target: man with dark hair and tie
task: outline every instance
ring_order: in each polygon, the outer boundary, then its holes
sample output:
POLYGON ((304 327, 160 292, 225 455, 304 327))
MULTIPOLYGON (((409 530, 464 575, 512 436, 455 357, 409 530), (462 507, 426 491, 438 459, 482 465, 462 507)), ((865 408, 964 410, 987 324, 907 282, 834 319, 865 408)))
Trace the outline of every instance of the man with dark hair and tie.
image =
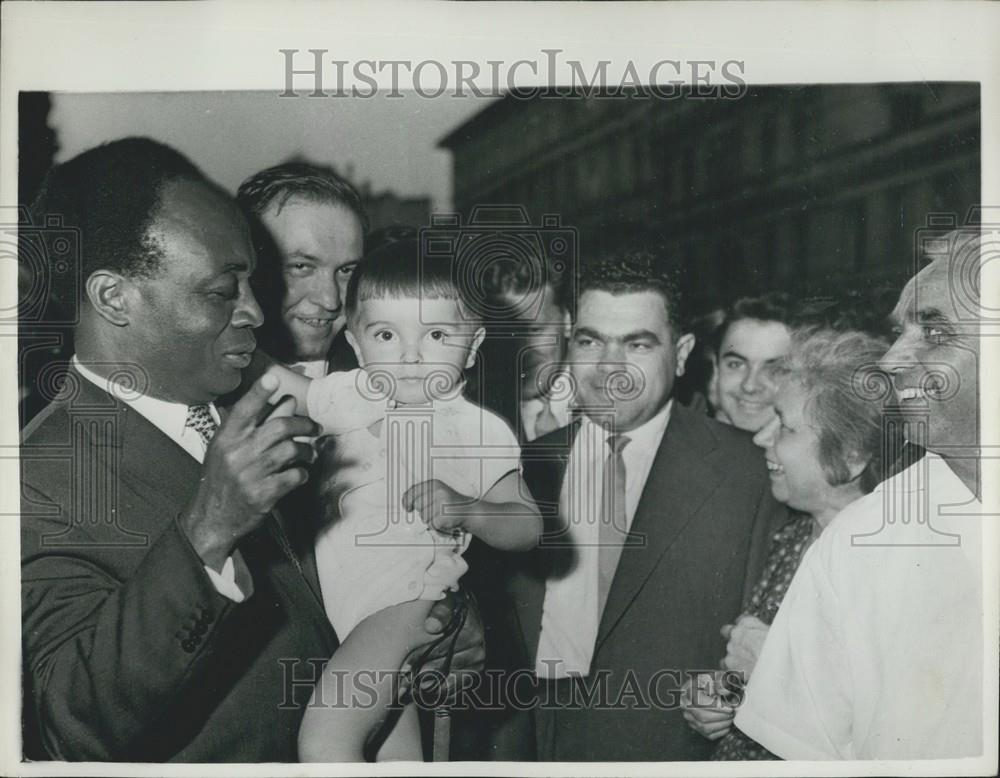
MULTIPOLYGON (((535 671, 538 680, 533 731, 522 740, 537 747, 520 752, 519 757, 561 761, 694 760, 707 758, 712 745, 688 729, 678 707, 679 689, 692 671, 715 668, 725 647, 717 626, 736 611, 759 573, 770 534, 787 516, 771 497, 765 465, 748 434, 709 419, 672 401, 672 390, 695 340, 681 328, 677 282, 662 257, 633 251, 583 266, 567 355, 580 415, 569 425, 524 447, 524 476, 546 518, 547 534, 539 549, 512 577, 515 630, 522 637, 523 666, 535 671)), ((515 717, 498 736, 505 744, 517 726, 515 717)))
MULTIPOLYGON (((276 382, 266 377, 254 384, 223 420, 215 406, 217 398, 238 388, 263 316, 248 283, 256 261, 246 223, 234 201, 177 151, 148 139, 128 138, 93 149, 51 170, 32 214, 40 225, 53 213, 78 234, 80 254, 74 276, 80 284, 59 294, 77 294, 80 313, 74 334, 76 352, 66 370, 62 393, 23 432, 21 546, 25 758, 96 761, 295 761, 298 727, 318 671, 338 645, 314 580, 288 541, 285 521, 272 511, 279 500, 304 482, 314 450, 299 439, 319 433, 316 425, 283 404, 268 406, 276 382)), ((480 639, 469 633, 471 648, 456 664, 478 661, 480 639)), ((427 622, 432 631, 451 616, 446 604, 427 622)))

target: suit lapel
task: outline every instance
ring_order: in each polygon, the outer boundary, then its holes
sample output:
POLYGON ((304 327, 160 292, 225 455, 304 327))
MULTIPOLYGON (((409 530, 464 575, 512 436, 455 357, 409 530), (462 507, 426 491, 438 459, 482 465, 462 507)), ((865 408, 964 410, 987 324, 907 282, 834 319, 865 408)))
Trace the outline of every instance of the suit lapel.
POLYGON ((156 493, 171 515, 176 515, 183 509, 193 495, 200 478, 200 464, 186 451, 164 434, 141 415, 126 405, 124 409, 126 420, 122 459, 131 476, 156 493))
POLYGON ((154 493, 158 499, 150 502, 156 506, 158 511, 170 516, 176 515, 189 500, 198 481, 200 466, 188 453, 139 413, 113 395, 98 388, 71 367, 76 384, 69 402, 69 411, 76 425, 83 423, 90 446, 115 450, 113 467, 136 483, 139 493, 154 493), (113 425, 109 435, 108 424, 113 425))
MULTIPOLYGON (((92 445, 118 449, 116 461, 123 474, 136 483, 137 492, 149 497, 148 502, 155 512, 167 517, 177 516, 186 507, 199 483, 201 464, 142 415, 120 400, 96 386, 73 369, 78 384, 71 405, 72 412, 86 419, 92 413, 94 419, 115 418, 114 435, 89 435, 92 445)), ((265 524, 283 554, 298 569, 322 611, 315 565, 300 564, 300 549, 288 542, 280 514, 276 508, 265 524)), ((220 417, 224 420, 228 412, 220 409, 220 417)))
POLYGON ((608 599, 599 627, 595 653, 635 598, 660 559, 697 514, 698 510, 718 487, 722 475, 706 463, 706 456, 716 445, 713 437, 699 418, 691 411, 675 403, 671 411, 671 418, 656 454, 634 517, 629 536, 629 544, 624 549, 610 589, 608 599))

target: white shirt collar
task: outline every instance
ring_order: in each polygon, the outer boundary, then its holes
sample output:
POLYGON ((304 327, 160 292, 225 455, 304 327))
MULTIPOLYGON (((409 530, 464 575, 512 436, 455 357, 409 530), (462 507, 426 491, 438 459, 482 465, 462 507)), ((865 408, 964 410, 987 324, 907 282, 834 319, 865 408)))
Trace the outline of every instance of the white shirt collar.
MULTIPOLYGON (((625 433, 614 433, 618 434, 625 434, 630 440, 629 446, 625 450, 631 449, 635 451, 644 450, 654 450, 659 444, 669 421, 673 402, 672 397, 657 414, 638 427, 625 433)), ((585 423, 604 429, 601 425, 597 424, 584 414, 585 423)), ((605 430, 605 439, 612 433, 605 430)))
POLYGON ((934 493, 931 497, 935 502, 961 504, 973 502, 982 503, 941 456, 928 450, 922 459, 882 482, 875 487, 875 492, 913 493, 927 490, 932 486, 934 493))
MULTIPOLYGON (((102 390, 123 402, 145 418, 176 443, 200 460, 195 452, 199 447, 203 456, 203 444, 198 447, 191 445, 198 442, 192 435, 193 430, 186 427, 188 408, 187 404, 167 401, 144 394, 138 393, 119 382, 101 376, 88 368, 74 355, 71 359, 71 365, 86 379, 102 390)), ((220 424, 220 417, 213 403, 207 403, 209 410, 216 423, 220 424)))
POLYGON ((325 377, 329 371, 327 359, 320 359, 314 360, 299 361, 288 364, 288 368, 303 375, 314 380, 325 377))

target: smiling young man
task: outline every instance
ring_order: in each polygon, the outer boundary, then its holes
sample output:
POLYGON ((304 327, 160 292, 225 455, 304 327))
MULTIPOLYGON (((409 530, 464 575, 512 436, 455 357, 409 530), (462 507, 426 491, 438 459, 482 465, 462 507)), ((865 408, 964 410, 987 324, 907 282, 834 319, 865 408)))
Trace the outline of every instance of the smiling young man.
POLYGON ((756 298, 742 298, 733 304, 719 328, 716 340, 715 359, 719 402, 716 411, 716 419, 754 433, 763 428, 774 416, 774 384, 768 378, 768 372, 787 352, 791 342, 791 330, 798 323, 793 306, 787 295, 771 294, 756 298))
POLYGON ((788 515, 771 497, 765 468, 748 435, 671 401, 675 378, 682 374, 694 339, 681 328, 678 287, 664 257, 636 251, 585 265, 581 275, 568 355, 580 415, 574 423, 532 442, 523 452, 525 478, 546 518, 547 536, 534 560, 515 573, 512 589, 525 663, 540 680, 531 750, 522 756, 565 761, 694 760, 707 758, 712 745, 688 729, 676 702, 687 673, 716 666, 725 649, 718 627, 740 608, 748 584, 755 582, 769 535, 788 515), (643 698, 632 703, 615 704, 628 696, 638 688, 643 698))
POLYGON ((349 182, 328 168, 296 161, 272 167, 249 176, 240 186, 236 198, 249 217, 260 262, 256 283, 267 323, 260 334, 263 347, 276 359, 315 379, 334 369, 350 369, 357 366, 353 353, 343 338, 345 293, 352 271, 362 256, 367 217, 359 195, 349 182))

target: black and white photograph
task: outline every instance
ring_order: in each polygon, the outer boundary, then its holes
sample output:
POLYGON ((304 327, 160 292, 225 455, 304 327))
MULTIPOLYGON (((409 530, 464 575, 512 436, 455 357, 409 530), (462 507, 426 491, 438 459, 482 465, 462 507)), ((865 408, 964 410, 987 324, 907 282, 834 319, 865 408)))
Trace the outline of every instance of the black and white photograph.
POLYGON ((9 575, 2 607, 3 774, 195 775, 165 763, 195 763, 200 775, 475 774, 868 775, 997 773, 998 549, 1000 419, 996 403, 1000 318, 999 14, 986 3, 950 3, 952 29, 938 49, 949 4, 649 3, 304 3, 285 6, 224 3, 5 3, 1 195, 4 267, 2 475, 9 575))

